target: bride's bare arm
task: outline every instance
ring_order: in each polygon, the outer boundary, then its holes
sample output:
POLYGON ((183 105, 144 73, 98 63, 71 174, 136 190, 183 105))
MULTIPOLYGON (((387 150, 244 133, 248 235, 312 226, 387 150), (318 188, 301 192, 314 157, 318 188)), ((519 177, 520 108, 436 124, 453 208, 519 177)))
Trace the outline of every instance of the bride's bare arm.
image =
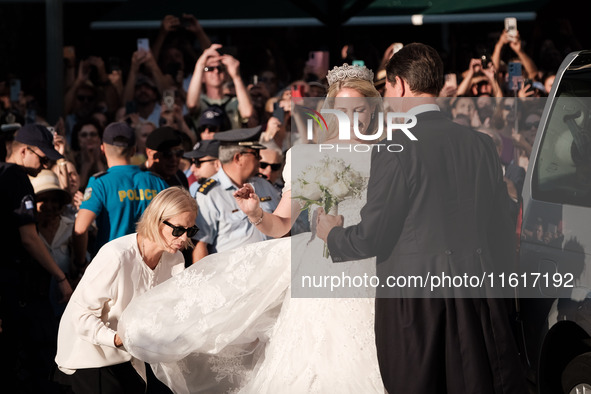
POLYGON ((296 201, 292 202, 291 195, 291 191, 286 191, 283 195, 277 207, 273 213, 264 212, 259 204, 259 199, 254 190, 250 184, 247 184, 233 194, 239 207, 248 217, 251 223, 255 224, 258 230, 267 235, 276 238, 281 237, 288 233, 293 223, 299 214, 300 208, 296 201))

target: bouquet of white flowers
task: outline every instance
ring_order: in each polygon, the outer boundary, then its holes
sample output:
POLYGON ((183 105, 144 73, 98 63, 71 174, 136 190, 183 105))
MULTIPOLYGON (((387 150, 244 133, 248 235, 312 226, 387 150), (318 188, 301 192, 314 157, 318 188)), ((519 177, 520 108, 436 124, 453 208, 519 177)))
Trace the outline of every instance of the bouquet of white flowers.
MULTIPOLYGON (((293 197, 303 201, 302 211, 308 209, 314 205, 322 207, 326 213, 335 215, 338 214, 338 204, 348 198, 359 197, 366 185, 366 179, 357 171, 352 169, 350 165, 346 165, 342 159, 326 157, 319 164, 308 166, 297 179, 297 186, 293 189, 299 194, 293 197)), ((324 254, 325 258, 329 256, 328 248, 325 244, 324 254)), ((315 223, 310 224, 315 228, 315 223)))

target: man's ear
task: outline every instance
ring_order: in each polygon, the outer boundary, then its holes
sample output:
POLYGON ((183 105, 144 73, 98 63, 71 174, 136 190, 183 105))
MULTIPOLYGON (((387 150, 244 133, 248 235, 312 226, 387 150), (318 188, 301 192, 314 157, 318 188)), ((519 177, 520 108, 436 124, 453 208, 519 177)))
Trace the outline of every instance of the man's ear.
POLYGON ((17 147, 17 151, 20 156, 24 159, 25 155, 26 155, 27 145, 23 144, 18 144, 17 147))
POLYGON ((398 76, 395 76, 395 80, 394 83, 392 83, 388 81, 385 82, 390 85, 388 88, 389 92, 387 97, 404 97, 406 87, 405 82, 403 79, 398 76))
POLYGON ((146 157, 151 160, 154 160, 158 158, 156 157, 155 157, 158 152, 158 151, 145 147, 146 153, 146 157))
POLYGON ((410 88, 409 84, 402 78, 398 76, 396 76, 396 85, 400 90, 400 96, 398 97, 405 97, 409 95, 411 91, 410 88))

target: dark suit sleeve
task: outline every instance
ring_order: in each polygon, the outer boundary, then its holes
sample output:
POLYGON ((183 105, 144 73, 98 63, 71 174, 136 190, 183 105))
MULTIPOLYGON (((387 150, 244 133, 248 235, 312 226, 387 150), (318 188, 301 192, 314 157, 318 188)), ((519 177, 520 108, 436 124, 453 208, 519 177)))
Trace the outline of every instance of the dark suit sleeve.
POLYGON ((338 262, 354 260, 377 256, 379 260, 390 255, 403 227, 409 204, 409 193, 404 173, 399 160, 398 153, 383 151, 378 153, 375 149, 372 153, 371 167, 367 195, 367 202, 361 211, 361 220, 359 224, 345 228, 341 227, 336 227, 329 233, 327 241, 333 262, 338 262))
MULTIPOLYGON (((515 219, 512 215, 511 205, 515 203, 508 195, 506 184, 504 181, 501 166, 498 155, 489 153, 495 163, 495 172, 493 176, 495 181, 494 197, 490 218, 490 224, 488 227, 488 242, 493 260, 495 273, 499 273, 504 272, 508 274, 516 271, 516 234, 515 219)), ((507 292, 501 296, 510 296, 510 287, 496 290, 507 292)), ((491 145, 489 151, 496 148, 491 145)))

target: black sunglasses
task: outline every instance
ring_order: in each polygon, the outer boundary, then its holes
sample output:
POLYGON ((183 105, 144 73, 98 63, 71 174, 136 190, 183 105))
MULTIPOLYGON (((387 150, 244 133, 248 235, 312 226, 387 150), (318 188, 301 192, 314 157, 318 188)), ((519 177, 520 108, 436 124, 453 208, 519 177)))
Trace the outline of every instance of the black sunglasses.
POLYGON ((536 128, 537 129, 539 125, 539 122, 528 122, 524 124, 524 125, 526 129, 536 128))
POLYGON ((218 160, 219 159, 213 158, 215 159, 209 159, 203 160, 193 159, 192 162, 198 169, 203 163, 210 162, 218 160))
POLYGON ((280 163, 273 163, 273 164, 261 161, 260 164, 260 168, 265 169, 269 166, 270 166, 272 171, 276 171, 280 169, 282 164, 280 163))
POLYGON ((193 226, 189 228, 184 228, 186 227, 172 225, 172 224, 165 220, 164 219, 163 223, 168 226, 172 228, 172 235, 175 237, 179 237, 183 235, 186 231, 188 238, 192 238, 199 230, 197 226, 193 226))
POLYGON ((204 71, 207 72, 212 72, 217 69, 218 73, 221 73, 225 71, 225 67, 221 65, 217 65, 219 66, 208 66, 204 67, 204 71))
POLYGON ((40 155, 31 148, 29 147, 27 147, 28 150, 36 155, 39 159, 41 165, 45 165, 49 163, 49 158, 46 156, 42 156, 40 155))
POLYGON ((184 151, 182 150, 168 150, 170 151, 160 152, 163 158, 168 159, 170 159, 174 157, 172 156, 177 156, 175 157, 180 158, 184 155, 184 151))

